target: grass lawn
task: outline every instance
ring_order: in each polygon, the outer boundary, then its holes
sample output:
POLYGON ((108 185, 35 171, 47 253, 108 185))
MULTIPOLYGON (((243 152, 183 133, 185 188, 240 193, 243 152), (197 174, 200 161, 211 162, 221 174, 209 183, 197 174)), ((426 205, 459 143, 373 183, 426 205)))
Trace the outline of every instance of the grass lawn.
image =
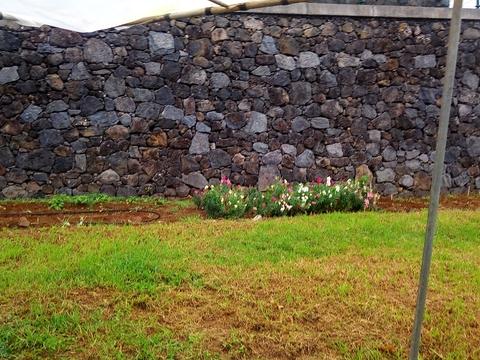
MULTIPOLYGON (((163 358, 198 359, 236 358, 255 359, 386 359, 406 358, 413 315, 426 216, 424 211, 415 213, 379 213, 333 214, 262 220, 215 221, 190 218, 177 223, 134 226, 99 225, 84 227, 58 227, 38 229, 0 229, 0 358, 151 359, 163 358)), ((445 210, 441 212, 438 235, 435 246, 422 349, 423 359, 480 359, 480 211, 445 210)))

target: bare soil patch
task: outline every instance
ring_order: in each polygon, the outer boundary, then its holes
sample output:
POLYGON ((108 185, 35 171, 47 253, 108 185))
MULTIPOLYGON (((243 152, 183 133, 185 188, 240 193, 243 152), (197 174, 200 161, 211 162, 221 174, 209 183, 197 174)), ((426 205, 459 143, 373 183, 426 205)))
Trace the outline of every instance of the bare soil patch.
MULTIPOLYGON (((403 212, 418 211, 429 207, 429 198, 416 198, 412 197, 406 198, 397 198, 381 197, 378 202, 378 207, 382 210, 390 212, 403 212)), ((453 196, 451 195, 441 196, 440 203, 440 207, 444 209, 476 210, 480 208, 480 196, 476 195, 457 195, 453 196)))
MULTIPOLYGON (((26 227, 62 225, 85 225, 98 223, 107 224, 141 224, 155 222, 176 222, 191 216, 206 217, 205 213, 193 205, 185 206, 180 206, 174 202, 161 205, 118 202, 108 202, 90 206, 66 204, 63 210, 51 210, 45 202, 5 202, 0 204, 0 227, 26 227)), ((405 212, 418 211, 428 208, 429 198, 399 198, 381 197, 377 204, 380 210, 391 212, 405 212)), ((441 197, 441 209, 452 209, 473 210, 480 209, 480 196, 476 195, 456 195, 441 197)))
POLYGON ((174 204, 157 205, 147 204, 134 204, 111 202, 99 204, 93 206, 67 205, 61 210, 51 210, 46 203, 24 202, 18 203, 8 203, 0 204, 0 227, 19 227, 63 225, 85 225, 98 223, 109 224, 141 224, 153 222, 174 222, 192 216, 203 216, 202 212, 198 210, 193 206, 181 207, 174 204))

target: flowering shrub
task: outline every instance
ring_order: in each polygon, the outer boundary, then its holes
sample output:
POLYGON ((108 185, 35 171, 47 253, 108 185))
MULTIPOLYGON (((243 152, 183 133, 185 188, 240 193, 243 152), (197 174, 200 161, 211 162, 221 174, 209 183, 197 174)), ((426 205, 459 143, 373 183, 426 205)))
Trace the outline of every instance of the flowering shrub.
POLYGON ((239 188, 233 188, 229 179, 225 177, 222 177, 220 184, 207 186, 203 193, 194 196, 194 200, 197 206, 205 210, 210 218, 238 218, 244 216, 248 208, 248 203, 244 191, 239 188))
POLYGON ((349 180, 345 182, 334 183, 329 177, 325 180, 317 178, 315 182, 306 184, 297 183, 291 184, 286 181, 277 181, 265 191, 261 192, 253 188, 247 188, 233 187, 230 181, 224 177, 218 185, 211 185, 206 187, 203 193, 197 195, 194 200, 198 206, 206 211, 209 217, 239 218, 250 212, 252 215, 273 216, 292 216, 298 214, 308 214, 338 211, 353 211, 366 210, 374 208, 378 196, 372 192, 368 185, 368 178, 363 178, 357 181, 349 180))

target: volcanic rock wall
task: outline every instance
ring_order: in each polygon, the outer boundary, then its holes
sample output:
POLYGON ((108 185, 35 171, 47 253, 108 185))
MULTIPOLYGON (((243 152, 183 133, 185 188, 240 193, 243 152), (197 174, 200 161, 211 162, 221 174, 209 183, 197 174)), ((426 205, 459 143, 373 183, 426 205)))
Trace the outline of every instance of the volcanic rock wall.
MULTIPOLYGON (((171 196, 186 196, 191 190, 218 181, 223 174, 237 184, 264 187, 277 175, 291 181, 306 181, 328 176, 338 179, 352 178, 360 165, 367 165, 373 174, 376 188, 383 194, 423 194, 429 189, 447 37, 445 21, 269 16, 237 14, 167 22, 84 35, 46 27, 38 29, 0 29, 0 192, 4 197, 37 196, 59 192, 65 193, 104 192, 120 195, 164 194, 171 196)), ((479 86, 480 64, 480 23, 464 21, 446 161, 445 189, 456 192, 480 187, 480 105, 479 86)))

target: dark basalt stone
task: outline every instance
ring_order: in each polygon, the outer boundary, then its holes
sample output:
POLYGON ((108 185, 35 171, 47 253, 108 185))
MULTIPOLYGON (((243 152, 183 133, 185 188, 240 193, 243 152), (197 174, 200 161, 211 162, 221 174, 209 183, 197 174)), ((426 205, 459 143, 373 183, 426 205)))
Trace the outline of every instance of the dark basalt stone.
MULTIPOLYGON (((113 29, 85 35, 56 28, 0 29, 0 189, 3 196, 31 196, 35 193, 102 191, 118 195, 162 193, 171 196, 185 196, 227 174, 235 184, 264 188, 279 175, 290 181, 312 181, 316 176, 351 177, 360 166, 368 167, 376 189, 384 194, 423 194, 428 191, 439 112, 448 22, 441 20, 336 18, 294 17, 242 13, 201 18, 175 23, 167 21, 132 27, 121 31, 113 29)), ((454 192, 480 188, 480 119, 478 51, 476 44, 480 38, 477 21, 467 20, 460 45, 451 123, 443 186, 454 192)))

